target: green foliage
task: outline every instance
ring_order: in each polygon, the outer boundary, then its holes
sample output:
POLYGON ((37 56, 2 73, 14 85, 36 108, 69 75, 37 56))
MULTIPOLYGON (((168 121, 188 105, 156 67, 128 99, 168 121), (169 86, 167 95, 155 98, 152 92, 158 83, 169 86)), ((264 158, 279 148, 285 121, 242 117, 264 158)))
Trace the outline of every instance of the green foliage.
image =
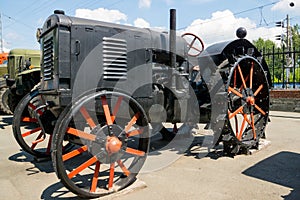
MULTIPOLYGON (((285 46, 285 50, 283 46, 277 47, 275 43, 269 39, 264 41, 261 37, 257 40, 253 41, 253 43, 258 49, 258 50, 262 52, 267 63, 269 67, 270 72, 273 83, 281 83, 283 80, 286 81, 286 70, 284 71, 283 72, 283 68, 287 66, 287 57, 288 57, 287 53, 283 54, 283 49, 286 53, 287 50, 285 46), (273 54, 273 50, 274 52, 276 54, 273 54), (284 75, 285 77, 283 77, 283 73, 284 75)), ((292 35, 292 43, 293 49, 291 49, 292 52, 294 48, 296 51, 300 51, 300 34, 299 36, 300 25, 297 24, 290 28, 292 35)), ((299 69, 300 61, 300 54, 296 52, 295 75, 295 80, 296 82, 300 82, 300 67, 299 69)), ((288 82, 293 82, 294 73, 292 67, 288 78, 288 82)), ((285 44, 288 42, 284 40, 285 44)))

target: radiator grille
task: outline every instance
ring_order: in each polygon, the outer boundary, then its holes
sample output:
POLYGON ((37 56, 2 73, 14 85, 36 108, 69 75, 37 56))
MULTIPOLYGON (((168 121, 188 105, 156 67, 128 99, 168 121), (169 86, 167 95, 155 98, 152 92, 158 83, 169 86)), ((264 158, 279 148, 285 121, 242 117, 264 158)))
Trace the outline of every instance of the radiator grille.
POLYGON ((48 37, 50 38, 45 39, 43 45, 43 76, 45 81, 53 79, 53 74, 54 60, 53 43, 53 37, 48 37))
POLYGON ((127 45, 126 40, 104 37, 103 40, 103 60, 104 80, 126 80, 127 78, 127 45))

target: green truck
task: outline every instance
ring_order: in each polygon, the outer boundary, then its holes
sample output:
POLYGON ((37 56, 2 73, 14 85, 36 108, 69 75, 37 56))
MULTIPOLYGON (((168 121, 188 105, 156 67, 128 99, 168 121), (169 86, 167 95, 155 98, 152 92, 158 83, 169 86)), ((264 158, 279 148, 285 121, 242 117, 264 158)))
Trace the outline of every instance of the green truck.
POLYGON ((7 70, 7 74, 2 78, 5 80, 5 84, 1 80, 0 98, 0 110, 7 114, 12 114, 16 106, 21 99, 26 94, 31 91, 34 86, 39 83, 40 79, 40 50, 20 49, 12 49, 8 54, 7 70))

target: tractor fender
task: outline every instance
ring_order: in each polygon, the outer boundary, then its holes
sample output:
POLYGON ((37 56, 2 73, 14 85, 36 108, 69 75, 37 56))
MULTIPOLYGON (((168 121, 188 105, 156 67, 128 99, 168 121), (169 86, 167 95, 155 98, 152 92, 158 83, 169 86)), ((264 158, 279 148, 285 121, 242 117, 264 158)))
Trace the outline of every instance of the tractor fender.
MULTIPOLYGON (((233 64, 236 62, 235 57, 237 57, 247 55, 253 57, 259 61, 266 75, 268 82, 269 85, 273 85, 271 83, 271 77, 269 69, 267 64, 261 53, 258 50, 251 42, 246 39, 236 39, 238 40, 228 41, 222 42, 214 44, 206 48, 204 52, 202 52, 198 58, 200 68, 202 66, 207 66, 214 67, 221 66, 224 61, 228 59, 228 64, 233 64), (212 60, 216 64, 214 65, 209 64, 207 63, 211 63, 212 60)), ((216 71, 217 69, 212 68, 211 71, 216 71)))
POLYGON ((28 74, 39 71, 41 71, 41 68, 39 67, 34 67, 34 68, 20 72, 18 75, 19 76, 25 75, 28 74))

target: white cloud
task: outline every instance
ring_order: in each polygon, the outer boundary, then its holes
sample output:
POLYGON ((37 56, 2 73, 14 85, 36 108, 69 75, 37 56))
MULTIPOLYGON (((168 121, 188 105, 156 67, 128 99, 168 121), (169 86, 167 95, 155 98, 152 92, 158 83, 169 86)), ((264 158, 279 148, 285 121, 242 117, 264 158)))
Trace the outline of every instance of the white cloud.
POLYGON ((281 34, 281 28, 275 28, 257 27, 255 23, 248 18, 236 18, 232 12, 228 10, 218 11, 212 14, 211 18, 207 19, 197 19, 192 22, 183 32, 189 32, 193 33, 197 35, 202 39, 206 46, 210 45, 210 44, 222 41, 231 40, 234 38, 237 38, 235 34, 237 29, 240 27, 245 27, 248 33, 246 37, 249 41, 255 40, 260 37, 264 39, 273 38, 275 39, 275 35, 281 34))
POLYGON ((9 32, 5 34, 4 37, 8 40, 20 40, 24 38, 21 34, 14 32, 9 32))
POLYGON ((9 52, 11 49, 9 44, 3 39, 3 51, 5 52, 9 52))
POLYGON ((136 27, 145 28, 149 28, 150 26, 150 24, 148 22, 141 18, 137 18, 134 22, 134 26, 136 27))
POLYGON ((78 17, 96 20, 108 22, 117 23, 121 23, 121 21, 127 21, 127 16, 123 13, 117 10, 110 10, 103 8, 99 8, 94 10, 86 9, 76 9, 75 14, 76 17, 78 17))
POLYGON ((39 18, 37 22, 37 25, 42 27, 45 21, 45 19, 43 18, 39 18))
POLYGON ((150 8, 151 6, 151 0, 139 0, 139 8, 150 8))
POLYGON ((271 10, 276 11, 280 11, 284 13, 295 14, 299 14, 300 10, 300 0, 281 0, 275 4, 271 9, 271 10), (289 4, 294 3, 294 6, 292 6, 289 4))
POLYGON ((3 35, 3 48, 4 52, 9 52, 9 50, 13 47, 11 47, 13 43, 22 44, 25 38, 24 37, 24 36, 16 32, 8 32, 3 35))
POLYGON ((169 6, 173 4, 174 3, 173 0, 164 0, 167 5, 169 6))

